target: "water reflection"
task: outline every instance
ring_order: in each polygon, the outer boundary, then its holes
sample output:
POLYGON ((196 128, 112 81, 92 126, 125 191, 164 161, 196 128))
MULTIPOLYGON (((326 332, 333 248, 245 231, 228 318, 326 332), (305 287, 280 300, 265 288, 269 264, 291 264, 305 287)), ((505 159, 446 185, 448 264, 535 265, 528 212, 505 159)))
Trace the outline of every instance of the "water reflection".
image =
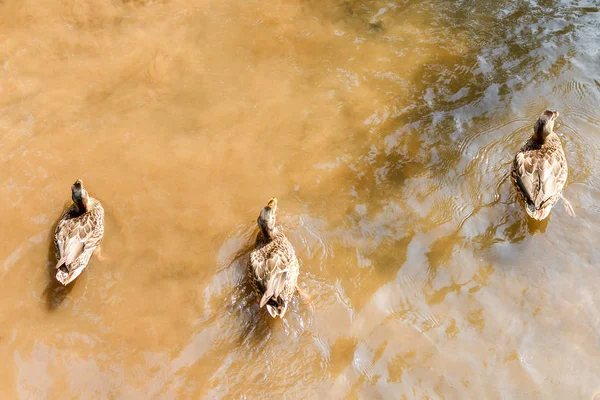
POLYGON ((0 348, 7 361, 0 374, 4 397, 159 398, 235 397, 486 398, 492 392, 506 398, 589 398, 598 391, 598 317, 596 232, 599 226, 600 181, 593 168, 600 160, 599 67, 597 61, 600 15, 597 5, 586 1, 472 2, 306 1, 226 2, 176 0, 153 2, 0 4, 0 32, 6 40, 0 51, 0 100, 2 225, 11 229, 0 244, 0 280, 6 300, 0 307, 4 327, 0 348), (547 222, 528 222, 507 177, 513 155, 530 133, 539 111, 549 107, 561 110, 558 127, 571 169, 566 191, 579 217, 572 219, 558 205, 547 222), (299 283, 312 296, 312 305, 296 298, 285 321, 267 319, 244 281, 248 250, 253 246, 257 212, 265 198, 276 195, 282 202, 279 220, 303 263, 299 283), (73 287, 54 287, 53 217, 64 204, 64 190, 76 177, 86 180, 106 208, 105 263, 94 260, 73 287))

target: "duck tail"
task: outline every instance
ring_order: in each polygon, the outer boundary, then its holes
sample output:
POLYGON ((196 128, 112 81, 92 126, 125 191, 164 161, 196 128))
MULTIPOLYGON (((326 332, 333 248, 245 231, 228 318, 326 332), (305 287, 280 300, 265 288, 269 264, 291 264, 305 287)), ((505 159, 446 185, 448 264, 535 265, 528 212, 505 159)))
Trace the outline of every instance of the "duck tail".
POLYGON ((66 264, 64 262, 62 265, 58 266, 56 274, 56 278, 62 285, 66 286, 78 277, 83 271, 86 267, 81 265, 69 271, 66 264))
POLYGON ((539 221, 546 219, 550 213, 552 207, 544 206, 540 208, 536 208, 533 204, 527 204, 526 209, 527 214, 532 218, 539 221))
POLYGON ((62 266, 58 269, 56 273, 56 278, 62 285, 66 286, 72 280, 69 280, 69 275, 65 268, 62 266))
POLYGON ((281 318, 283 318, 286 312, 287 308, 287 303, 282 303, 284 304, 278 304, 275 306, 270 304, 266 304, 266 306, 267 310, 272 317, 275 318, 278 316, 281 318))

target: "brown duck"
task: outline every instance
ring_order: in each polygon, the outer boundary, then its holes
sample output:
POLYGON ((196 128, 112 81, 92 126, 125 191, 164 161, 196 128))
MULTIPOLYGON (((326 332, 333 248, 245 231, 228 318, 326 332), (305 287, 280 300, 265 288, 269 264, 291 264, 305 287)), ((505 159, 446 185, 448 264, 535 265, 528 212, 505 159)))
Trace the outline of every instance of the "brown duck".
POLYGON ((99 201, 89 196, 81 180, 77 180, 71 187, 73 204, 63 213, 55 232, 55 242, 57 262, 56 267, 56 279, 65 286, 78 277, 86 267, 93 253, 98 249, 104 234, 104 211, 99 201))
POLYGON ((534 132, 530 139, 523 145, 515 157, 512 169, 512 179, 519 197, 524 203, 527 214, 533 219, 542 220, 548 217, 553 206, 559 198, 563 199, 565 209, 569 215, 574 216, 574 212, 570 204, 561 194, 566 182, 568 173, 567 162, 560 139, 553 130, 555 121, 560 112, 547 110, 540 115, 534 126, 534 132))
POLYGON ((281 230, 275 227, 277 204, 277 199, 273 197, 261 211, 257 221, 260 231, 256 237, 255 249, 251 252, 248 267, 249 279, 254 289, 260 296, 260 308, 265 307, 273 318, 278 316, 283 318, 294 293, 297 289, 297 281, 299 273, 299 263, 292 245, 281 230))

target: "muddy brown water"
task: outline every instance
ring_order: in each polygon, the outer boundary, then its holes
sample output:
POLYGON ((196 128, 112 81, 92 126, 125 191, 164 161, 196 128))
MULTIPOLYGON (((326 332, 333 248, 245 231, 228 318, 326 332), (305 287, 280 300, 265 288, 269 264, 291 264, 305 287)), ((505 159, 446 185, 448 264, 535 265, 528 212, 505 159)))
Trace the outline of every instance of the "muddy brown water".
POLYGON ((600 174, 600 8, 595 1, 239 1, 72 1, 24 1, 0 0, 0 289, 0 398, 9 399, 359 398, 364 399, 591 399, 600 389, 600 174), (566 193, 578 216, 570 219, 559 202, 546 223, 528 223, 506 176, 513 155, 531 131, 536 116, 547 107, 561 111, 557 126, 571 167, 566 193), (253 239, 256 217, 271 195, 279 197, 279 222, 292 242, 302 263, 300 286, 313 298, 310 305, 296 298, 284 321, 269 320, 244 283, 245 257, 253 239), (94 260, 74 284, 62 289, 52 281, 52 232, 77 178, 83 179, 91 195, 101 199, 106 210, 105 261, 94 260))

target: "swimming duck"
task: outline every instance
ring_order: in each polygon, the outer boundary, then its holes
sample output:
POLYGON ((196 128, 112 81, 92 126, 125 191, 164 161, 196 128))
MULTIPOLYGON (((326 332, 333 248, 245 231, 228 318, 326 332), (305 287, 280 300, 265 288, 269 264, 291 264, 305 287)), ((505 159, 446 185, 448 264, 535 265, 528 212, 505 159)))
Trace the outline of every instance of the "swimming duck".
POLYGON ((86 267, 92 254, 99 248, 104 232, 104 211, 99 201, 88 195, 81 180, 77 180, 71 187, 73 204, 63 213, 55 232, 55 242, 57 262, 56 267, 56 279, 65 286, 78 277, 86 267))
POLYGON ((565 209, 569 215, 574 216, 574 212, 570 204, 561 194, 566 182, 568 173, 567 162, 560 139, 553 130, 555 121, 560 112, 545 110, 539 117, 534 126, 534 132, 530 139, 523 145, 515 157, 512 170, 512 179, 519 197, 526 205, 525 210, 530 217, 536 220, 542 220, 548 217, 553 206, 559 198, 563 199, 565 209))
POLYGON ((293 295, 297 289, 297 281, 299 273, 299 264, 292 245, 281 230, 275 227, 277 204, 277 198, 271 198, 268 203, 261 211, 257 221, 260 231, 256 237, 255 249, 251 252, 248 267, 249 278, 255 291, 261 295, 260 302, 260 308, 265 306, 270 315, 274 318, 278 316, 283 318, 293 295))

